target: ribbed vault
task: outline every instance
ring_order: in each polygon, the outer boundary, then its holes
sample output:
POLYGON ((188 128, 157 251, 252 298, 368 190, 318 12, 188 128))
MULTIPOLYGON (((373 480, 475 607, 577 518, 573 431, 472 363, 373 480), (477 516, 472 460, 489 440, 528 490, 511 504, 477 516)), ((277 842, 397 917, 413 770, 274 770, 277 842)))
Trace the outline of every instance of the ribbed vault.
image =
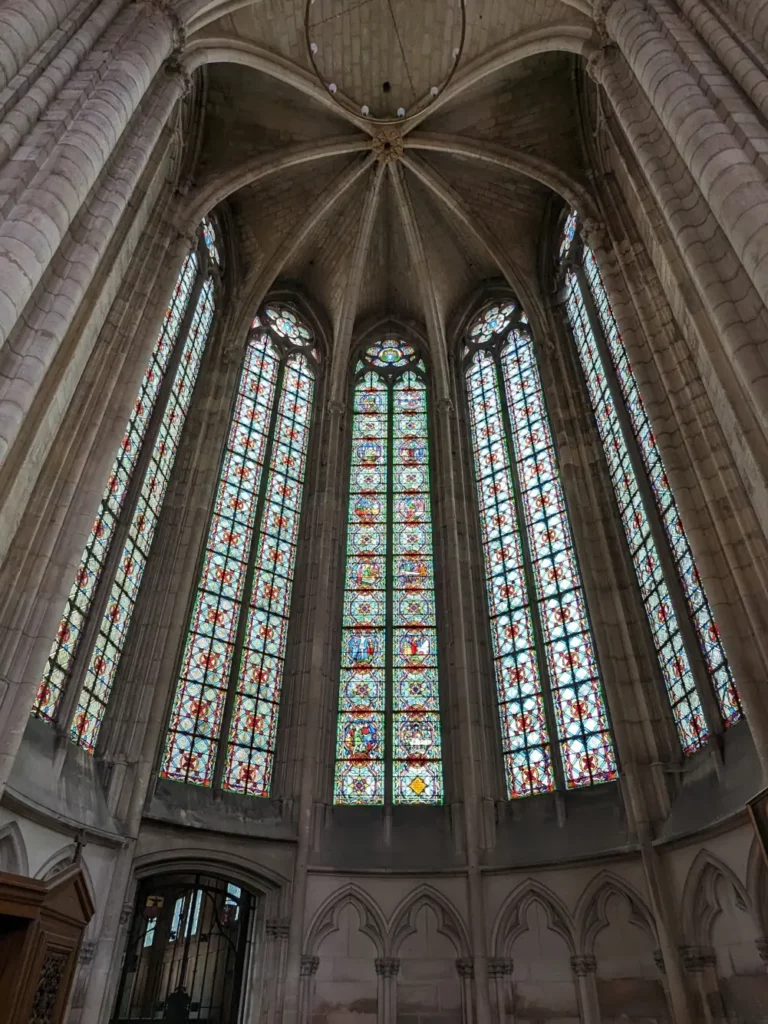
POLYGON ((304 26, 305 0, 261 0, 197 8, 185 49, 185 63, 201 76, 203 100, 199 151, 182 199, 182 220, 192 223, 222 200, 229 202, 247 295, 256 303, 274 282, 291 282, 313 298, 329 317, 335 355, 347 352, 357 325, 387 314, 418 323, 433 345, 447 336, 468 295, 493 278, 506 277, 525 301, 532 301, 547 208, 555 194, 589 212, 577 107, 577 59, 593 46, 593 27, 575 3, 534 1, 512 4, 491 0, 467 5, 466 39, 456 75, 422 114, 383 126, 343 108, 311 69, 304 26))

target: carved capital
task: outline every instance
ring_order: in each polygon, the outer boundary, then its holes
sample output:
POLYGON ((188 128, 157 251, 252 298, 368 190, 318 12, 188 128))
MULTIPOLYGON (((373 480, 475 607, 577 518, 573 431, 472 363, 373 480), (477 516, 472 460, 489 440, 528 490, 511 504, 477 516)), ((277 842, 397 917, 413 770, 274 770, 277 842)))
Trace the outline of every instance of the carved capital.
POLYGON ((712 947, 702 946, 681 946, 680 952, 685 970, 691 973, 696 973, 704 971, 707 968, 716 964, 716 956, 712 947))
POLYGON ((593 0, 592 9, 592 13, 597 33, 601 39, 608 41, 609 37, 606 25, 606 18, 614 0, 593 0))
POLYGON ((606 250, 606 227, 604 222, 595 218, 586 217, 582 222, 581 228, 583 240, 594 250, 597 249, 606 250))
POLYGON ((372 152, 379 162, 387 163, 401 159, 404 151, 403 137, 401 132, 398 128, 387 126, 377 131, 372 140, 372 152))
POLYGON ((763 936, 755 940, 755 945, 760 957, 764 962, 768 963, 768 936, 763 936))
POLYGON ((119 923, 123 926, 127 925, 131 919, 133 914, 133 904, 127 903, 123 905, 120 915, 119 923))
POLYGON ((327 411, 330 416, 340 417, 344 415, 346 408, 346 404, 342 401, 335 399, 329 399, 327 403, 327 411))
POLYGON ((385 977, 393 977, 398 974, 400 966, 400 960, 397 958, 385 957, 387 958, 377 958, 375 961, 375 968, 377 975, 385 977))
POLYGON ((319 966, 319 956, 302 955, 300 966, 300 975, 306 977, 313 976, 316 972, 319 966))
POLYGON ((596 957, 590 955, 571 956, 571 967, 574 974, 578 977, 584 977, 596 973, 597 967, 596 957))
POLYGON ((454 412, 454 406, 452 401, 449 397, 438 398, 435 404, 438 413, 442 415, 452 416, 454 412))
POLYGON ((661 949, 655 949, 653 955, 654 963, 658 969, 662 974, 666 973, 664 958, 661 949))
POLYGON ((183 62, 182 57, 181 50, 175 50, 166 60, 163 65, 164 73, 170 77, 174 78, 178 78, 182 89, 182 95, 186 96, 190 91, 192 87, 192 77, 189 71, 183 62))
POLYGON ((472 958, 468 957, 463 957, 456 960, 456 967, 458 975, 462 978, 470 979, 474 979, 474 963, 472 958))
POLYGON ((92 962, 95 954, 96 946, 96 942, 91 940, 87 940, 82 943, 78 956, 78 962, 82 965, 87 965, 92 962))
POLYGON ((596 50, 586 59, 586 69, 588 74, 598 85, 602 85, 606 74, 618 56, 618 49, 611 43, 607 43, 596 50))
POLYGON ((174 46, 180 49, 185 45, 186 39, 186 33, 183 22, 175 8, 174 4, 168 0, 135 0, 137 3, 161 14, 167 19, 172 29, 174 40, 174 46))
POLYGON ((289 934, 289 921, 284 918, 272 918, 265 921, 265 932, 268 937, 272 939, 287 939, 289 934))
POLYGON ((489 976, 496 978, 512 975, 514 970, 514 961, 509 958, 491 958, 488 962, 488 966, 489 976))

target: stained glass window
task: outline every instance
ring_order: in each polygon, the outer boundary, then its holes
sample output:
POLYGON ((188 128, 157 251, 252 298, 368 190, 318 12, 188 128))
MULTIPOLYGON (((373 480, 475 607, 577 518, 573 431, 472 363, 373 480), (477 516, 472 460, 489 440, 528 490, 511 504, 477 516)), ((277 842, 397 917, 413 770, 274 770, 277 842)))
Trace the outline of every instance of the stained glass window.
POLYGON ((560 779, 570 788, 613 780, 617 770, 593 640, 529 326, 517 303, 509 301, 488 307, 470 326, 465 353, 468 396, 498 699, 508 795, 515 798, 554 790, 560 779))
POLYGON ((62 696, 75 672, 82 671, 77 656, 97 598, 100 607, 105 596, 102 620, 84 674, 71 728, 71 738, 92 753, 126 637, 149 549, 176 454, 176 450, 209 332, 214 309, 213 284, 207 268, 218 261, 218 254, 208 248, 216 242, 212 222, 206 221, 200 229, 205 243, 189 254, 182 266, 154 348, 117 453, 51 649, 33 708, 33 715, 51 722, 58 717, 62 696), (130 488, 145 439, 155 435, 152 453, 133 497, 130 488), (107 589, 98 588, 116 538, 124 547, 107 589), (135 505, 124 528, 126 505, 135 505))
POLYGON ((427 403, 425 369, 412 347, 394 339, 371 346, 356 368, 352 424, 352 448, 343 615, 335 783, 336 804, 438 804, 443 798, 427 403))
POLYGON ((160 772, 168 779, 267 797, 272 779, 276 735, 315 381, 317 354, 309 327, 288 307, 268 306, 251 327, 212 516, 160 772))
POLYGON ((569 212, 560 247, 566 291, 566 311, 585 378, 658 658, 681 745, 686 753, 698 749, 710 734, 693 668, 695 661, 703 662, 715 694, 725 726, 733 723, 743 715, 738 694, 713 615, 705 594, 653 432, 592 250, 581 240, 577 213, 569 212), (679 584, 687 612, 700 647, 689 651, 682 634, 679 619, 669 588, 679 584), (651 523, 655 516, 662 526, 678 579, 667 579, 651 523), (646 498, 638 474, 644 472, 650 485, 646 498))

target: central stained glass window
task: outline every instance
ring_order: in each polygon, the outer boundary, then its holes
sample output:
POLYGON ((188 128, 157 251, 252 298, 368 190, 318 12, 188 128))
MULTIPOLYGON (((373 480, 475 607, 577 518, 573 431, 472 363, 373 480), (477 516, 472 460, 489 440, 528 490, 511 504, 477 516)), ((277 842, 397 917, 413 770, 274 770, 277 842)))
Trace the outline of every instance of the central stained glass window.
POLYGON ((566 788, 587 786, 617 778, 617 769, 591 629, 528 320, 513 300, 489 307, 470 324, 464 356, 492 641, 508 796, 521 797, 566 788))
POLYGON ((163 778, 260 796, 269 796, 272 778, 279 703, 282 682, 318 355, 310 329, 290 308, 268 305, 252 324, 216 496, 161 767, 163 778))
POLYGON ((443 799, 426 379, 425 368, 412 347, 398 340, 385 340, 368 348, 355 370, 347 540, 334 801, 338 804, 440 804, 443 799))

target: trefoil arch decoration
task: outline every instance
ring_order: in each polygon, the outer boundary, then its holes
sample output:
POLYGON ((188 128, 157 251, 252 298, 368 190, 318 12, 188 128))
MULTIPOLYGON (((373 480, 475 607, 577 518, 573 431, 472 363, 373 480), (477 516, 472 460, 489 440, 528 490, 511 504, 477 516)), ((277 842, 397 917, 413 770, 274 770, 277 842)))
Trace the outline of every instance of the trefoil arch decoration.
POLYGON ((319 357, 312 330, 294 308, 283 302, 267 304, 252 321, 220 473, 190 625, 184 647, 160 771, 162 778, 258 796, 269 796, 272 781, 278 716, 303 498, 307 454, 319 357))
POLYGON ((708 720, 707 706, 717 707, 724 727, 741 719, 743 712, 733 676, 695 561, 644 403, 616 321, 595 255, 582 236, 582 227, 577 211, 568 212, 559 242, 559 263, 565 290, 565 312, 583 371, 640 591, 681 747, 686 754, 698 750, 721 724, 708 720), (702 700, 701 685, 711 687, 715 700, 702 700))
POLYGON ((215 314, 215 280, 221 270, 215 223, 207 216, 199 227, 197 241, 184 260, 119 447, 50 652, 32 710, 33 716, 54 723, 89 754, 94 752, 127 637, 140 586, 175 461, 177 451, 215 314))
POLYGON ((487 596, 508 797, 535 795, 561 787, 572 788, 613 780, 618 772, 590 623, 528 318, 513 298, 487 306, 472 320, 466 334, 463 357, 481 527, 487 596))
POLYGON ((352 433, 334 795, 336 804, 440 804, 443 795, 428 414, 428 386, 426 368, 413 345, 388 336, 366 348, 354 371, 352 433))

